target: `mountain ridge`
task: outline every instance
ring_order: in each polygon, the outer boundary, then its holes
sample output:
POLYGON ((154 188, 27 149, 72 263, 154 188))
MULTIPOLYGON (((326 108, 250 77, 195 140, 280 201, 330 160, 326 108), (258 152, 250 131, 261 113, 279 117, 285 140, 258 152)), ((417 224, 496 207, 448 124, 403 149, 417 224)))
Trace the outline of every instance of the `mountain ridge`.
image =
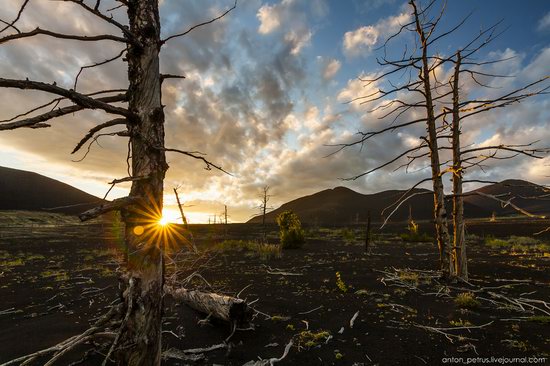
MULTIPOLYGON (((394 208, 387 208, 399 199, 407 191, 403 190, 390 190, 369 194, 363 194, 346 187, 339 186, 331 189, 327 189, 286 202, 278 208, 266 214, 266 221, 274 222, 277 215, 286 210, 293 210, 304 223, 317 224, 348 224, 365 222, 370 210, 372 221, 382 221, 394 208)), ((487 218, 492 216, 493 212, 498 216, 507 216, 517 213, 512 207, 501 207, 501 203, 490 198, 479 195, 475 192, 497 195, 504 200, 512 199, 515 204, 534 214, 550 214, 550 201, 539 201, 529 198, 545 192, 543 187, 527 181, 515 179, 508 179, 501 182, 487 185, 466 193, 464 198, 465 214, 466 218, 487 218)), ((395 211, 392 217, 392 221, 402 221, 407 219, 410 212, 415 220, 432 220, 433 198, 430 190, 424 189, 414 189, 408 194, 412 196, 395 211)), ((451 217, 452 207, 451 200, 447 197, 447 213, 451 217)), ((256 223, 261 222, 261 214, 250 219, 248 223, 256 223)))
POLYGON ((42 175, 34 172, 27 171, 4 167, 0 167, 0 210, 13 210, 42 211, 67 214, 72 215, 76 215, 105 202, 101 199, 76 188, 70 185, 42 175))

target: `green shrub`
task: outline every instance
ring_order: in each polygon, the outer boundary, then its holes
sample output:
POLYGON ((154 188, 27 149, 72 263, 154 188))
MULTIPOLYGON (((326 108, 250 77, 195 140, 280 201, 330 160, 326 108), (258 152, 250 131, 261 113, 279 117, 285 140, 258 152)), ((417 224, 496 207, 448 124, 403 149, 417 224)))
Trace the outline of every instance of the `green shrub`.
POLYGON ((496 249, 505 249, 510 250, 516 252, 542 252, 550 250, 550 245, 542 242, 541 241, 531 237, 511 236, 507 239, 498 239, 491 236, 485 237, 485 244, 490 247, 496 249))
POLYGON ((341 236, 344 241, 349 244, 354 243, 356 238, 355 237, 355 232, 352 230, 348 228, 346 228, 341 230, 341 236))
POLYGON ((299 348, 308 348, 306 349, 312 348, 322 343, 325 343, 331 336, 330 332, 322 330, 317 332, 313 332, 309 330, 300 332, 297 336, 296 334, 295 338, 296 342, 299 348))
POLYGON ((457 295, 454 301, 456 305, 460 307, 460 308, 469 309, 475 309, 480 307, 481 303, 476 299, 474 294, 470 292, 465 292, 457 295))
POLYGON ((286 211, 278 215, 276 220, 279 227, 280 233, 279 231, 281 245, 283 249, 291 249, 298 248, 302 247, 305 243, 305 234, 303 229, 302 229, 300 221, 297 215, 291 211, 286 211))
POLYGON ((536 316, 532 316, 526 319, 528 320, 528 321, 541 323, 550 325, 550 316, 542 315, 538 315, 536 316))
POLYGON ((272 258, 281 258, 281 246, 274 244, 266 244, 253 241, 235 240, 225 240, 217 245, 217 248, 222 251, 244 251, 250 253, 255 256, 257 256, 264 260, 272 258))
POLYGON ((342 280, 340 272, 336 272, 336 284, 338 288, 341 292, 346 293, 348 290, 348 288, 343 280, 342 280))
POLYGON ((408 232, 410 233, 403 233, 399 235, 402 240, 404 241, 411 242, 431 242, 435 239, 434 238, 425 233, 419 234, 418 232, 414 233, 412 232, 408 232))

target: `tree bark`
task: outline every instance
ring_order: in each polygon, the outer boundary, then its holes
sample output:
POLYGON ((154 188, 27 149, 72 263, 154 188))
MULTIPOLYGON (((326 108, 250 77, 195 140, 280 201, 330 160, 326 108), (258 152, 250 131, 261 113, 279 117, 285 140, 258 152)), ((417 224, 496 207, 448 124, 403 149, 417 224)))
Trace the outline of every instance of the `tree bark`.
POLYGON ((444 189, 440 167, 439 150, 437 138, 436 123, 434 112, 433 100, 431 92, 430 68, 429 67, 427 51, 428 46, 426 37, 420 19, 415 2, 411 1, 414 13, 416 26, 416 30, 420 38, 422 53, 422 69, 420 72, 420 78, 423 84, 423 90, 426 103, 427 121, 427 142, 429 146, 432 176, 434 201, 434 221, 435 225, 437 242, 440 255, 440 266, 445 275, 450 276, 454 276, 454 267, 451 258, 450 238, 448 226, 447 214, 444 199, 444 189))
POLYGON ((459 102, 459 81, 461 62, 461 54, 457 51, 457 61, 455 65, 453 80, 453 102, 452 139, 453 161, 453 258, 455 270, 458 277, 463 279, 468 280, 468 272, 465 233, 463 191, 463 172, 461 156, 460 137, 461 132, 460 125, 459 102))
POLYGON ((124 304, 124 319, 121 327, 119 344, 114 354, 118 365, 133 366, 160 365, 161 355, 161 333, 163 298, 163 248, 158 221, 161 216, 163 201, 163 182, 167 166, 164 151, 164 114, 161 102, 161 80, 159 67, 160 35, 158 0, 127 0, 128 14, 131 32, 137 36, 141 46, 129 45, 127 57, 129 84, 129 109, 132 114, 128 122, 128 130, 130 134, 132 163, 132 176, 143 176, 147 179, 133 181, 130 196, 138 199, 139 203, 123 210, 122 214, 126 227, 125 231, 127 272, 121 279, 124 304))
POLYGON ((165 291, 173 297, 176 301, 180 301, 192 308, 198 311, 216 318, 233 324, 240 328, 248 327, 253 314, 252 309, 248 307, 247 303, 242 299, 210 293, 203 292, 181 288, 176 289, 166 286, 165 291))

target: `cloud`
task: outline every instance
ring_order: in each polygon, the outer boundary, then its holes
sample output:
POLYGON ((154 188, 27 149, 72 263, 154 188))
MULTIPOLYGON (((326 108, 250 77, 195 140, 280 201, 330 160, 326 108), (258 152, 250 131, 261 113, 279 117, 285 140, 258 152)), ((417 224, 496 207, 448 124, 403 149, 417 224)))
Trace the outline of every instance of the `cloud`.
MULTIPOLYGON (((273 190, 273 206, 327 188, 342 185, 364 192, 374 192, 390 188, 406 188, 429 174, 424 160, 415 165, 413 173, 392 172, 395 166, 390 166, 373 175, 350 182, 340 180, 376 167, 418 142, 426 127, 421 124, 398 135, 390 133, 368 142, 362 149, 352 148, 328 157, 337 147, 325 146, 357 140, 356 132, 378 128, 389 121, 379 119, 381 112, 368 112, 374 105, 343 104, 356 97, 375 93, 380 84, 367 85, 354 77, 341 84, 342 61, 334 54, 315 57, 307 54, 311 48, 318 52, 315 36, 330 10, 325 0, 308 1, 286 0, 263 5, 259 0, 249 0, 221 21, 196 30, 186 37, 172 40, 162 48, 160 72, 186 75, 185 80, 166 80, 162 86, 166 118, 166 147, 205 152, 207 158, 221 165, 234 176, 206 170, 201 162, 173 153, 166 155, 170 167, 165 181, 167 205, 174 208, 175 200, 170 190, 179 185, 182 200, 194 207, 187 209, 198 218, 220 213, 226 203, 233 221, 246 220, 254 213, 261 187, 269 184, 273 190), (262 21, 258 16, 267 6, 274 19, 262 21)), ((101 137, 84 161, 76 164, 69 152, 89 129, 113 117, 99 111, 86 111, 54 120, 50 129, 7 131, 0 132, 0 162, 52 176, 101 196, 106 192, 110 180, 127 176, 127 139, 109 136, 101 137)), ((1 77, 37 79, 70 88, 81 66, 106 59, 119 53, 119 45, 111 42, 85 43, 40 38, 8 43, 0 46, 1 77)), ((529 142, 532 136, 548 141, 549 102, 540 97, 466 123, 463 135, 464 144, 480 144, 494 136, 504 141, 529 142)), ((84 14, 73 4, 65 2, 31 2, 20 24, 22 30, 40 27, 64 32, 98 34, 112 31, 112 27, 84 14)), ((530 58, 511 49, 492 52, 493 59, 516 55, 513 60, 486 68, 489 72, 518 75, 513 79, 483 80, 502 89, 480 91, 468 83, 466 91, 482 96, 499 93, 543 75, 550 60, 550 47, 530 58)), ((234 1, 205 0, 196 2, 165 1, 161 8, 162 31, 165 38, 222 11, 234 1)), ((118 61, 101 67, 87 70, 80 76, 78 91, 126 87, 126 64, 118 61)), ((52 99, 49 95, 38 92, 0 89, 0 119, 7 118, 52 99)), ((527 174, 542 183, 546 182, 548 160, 533 162, 521 159, 492 166, 486 175, 496 179, 527 174)), ((399 24, 398 16, 383 19, 371 26, 378 32, 375 48, 386 30, 399 24)), ((16 14, 6 11, 20 5, 20 0, 6 0, 6 7, 0 8, 0 19, 12 19, 16 14)), ((127 194, 128 184, 116 188, 109 198, 127 194)), ((114 17, 124 22, 124 11, 116 10, 114 17)), ((372 78, 376 73, 360 73, 361 78, 372 78)), ((403 115, 401 120, 415 116, 416 111, 403 115)), ((481 177, 485 173, 473 171, 471 177, 481 177)), ((104 1, 102 7, 107 10, 110 1, 104 1)), ((438 76, 445 80, 448 69, 438 76)), ((368 53, 369 45, 358 46, 368 53)))
POLYGON ((382 19, 375 24, 360 27, 352 31, 349 31, 344 34, 343 41, 343 52, 349 57, 365 56, 369 54, 375 46, 379 43, 381 35, 388 36, 397 32, 403 24, 407 24, 411 18, 410 12, 403 12, 395 16, 392 16, 382 19))
POLYGON ((303 47, 307 46, 310 42, 312 36, 312 32, 308 30, 303 30, 300 32, 293 30, 285 34, 284 40, 290 44, 291 49, 290 53, 294 55, 299 54, 303 47))
POLYGON ((324 63, 323 68, 322 75, 325 80, 331 80, 337 74, 341 67, 341 63, 339 60, 335 59, 330 59, 332 60, 327 60, 322 63, 324 63))
POLYGON ((542 32, 550 29, 550 11, 549 11, 540 19, 537 25, 537 30, 542 32))
POLYGON ((259 22, 258 33, 265 36, 272 35, 276 36, 281 36, 283 41, 290 47, 290 51, 292 55, 298 55, 305 47, 309 45, 314 33, 309 26, 310 20, 319 20, 326 16, 329 12, 329 8, 326 0, 300 1, 302 0, 283 0, 272 5, 266 4, 262 5, 255 15, 259 22))
POLYGON ((268 34, 274 31, 280 27, 281 23, 281 14, 280 7, 275 5, 271 6, 266 4, 264 5, 258 10, 257 17, 260 22, 260 25, 257 31, 261 34, 268 34))

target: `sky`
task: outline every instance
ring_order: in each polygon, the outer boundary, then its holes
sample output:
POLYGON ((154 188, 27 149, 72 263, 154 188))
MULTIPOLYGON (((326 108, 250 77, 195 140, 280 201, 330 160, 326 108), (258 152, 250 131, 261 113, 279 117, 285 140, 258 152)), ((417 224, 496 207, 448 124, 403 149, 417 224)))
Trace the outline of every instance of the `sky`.
MULTIPOLYGON (((384 41, 410 19, 410 9, 404 0, 239 0, 237 8, 221 20, 166 43, 161 52, 161 72, 186 75, 185 79, 166 80, 162 90, 166 116, 166 147, 201 152, 233 175, 206 169, 199 161, 168 152, 169 168, 165 182, 165 214, 174 220, 178 215, 172 189, 178 187, 190 223, 205 223, 228 207, 229 222, 244 222, 257 213, 263 186, 270 186, 272 209, 299 197, 338 186, 345 186, 364 194, 390 189, 406 189, 430 174, 426 160, 417 162, 407 171, 395 171, 400 162, 356 180, 347 180, 387 161, 420 141, 424 125, 381 135, 360 147, 349 148, 336 154, 334 144, 353 141, 359 131, 369 131, 388 124, 379 111, 372 112, 373 105, 348 102, 383 84, 366 86, 359 79, 384 72, 377 62, 384 41)), ((483 71, 512 77, 483 79, 491 88, 481 88, 466 80, 463 87, 464 95, 483 97, 499 95, 549 74, 550 56, 550 3, 545 0, 518 1, 514 0, 449 0, 438 32, 452 28, 463 17, 472 13, 463 27, 430 48, 434 54, 449 55, 485 29, 500 21, 501 35, 479 53, 479 60, 510 60, 486 66, 483 71)), ((106 136, 99 139, 82 162, 83 152, 71 155, 74 146, 90 128, 111 118, 102 111, 85 111, 54 120, 50 129, 0 131, 0 166, 34 171, 103 198, 112 179, 127 177, 126 156, 127 138, 106 136)), ((79 67, 111 58, 119 53, 123 46, 110 40, 96 43, 59 40, 41 36, 0 45, 0 77, 38 80, 72 88, 79 67)), ((529 143, 540 139, 539 146, 550 146, 548 97, 539 96, 501 110, 496 110, 464 122, 462 139, 465 146, 529 143)), ((81 11, 77 5, 58 1, 32 0, 17 25, 23 31, 38 27, 59 32, 90 35, 110 33, 118 35, 117 29, 81 11)), ((220 14, 232 5, 234 0, 160 0, 162 35, 167 37, 220 14)), ((467 171, 467 178, 496 181, 517 178, 550 185, 550 158, 532 160, 519 157, 467 171)), ((103 89, 125 88, 127 84, 125 64, 120 60, 82 72, 76 90, 87 93, 103 89)), ((0 89, 0 120, 6 120, 53 98, 42 92, 0 89)), ((4 0, 0 12, 0 20, 13 20, 23 0, 4 0)), ((400 52, 414 39, 407 32, 393 39, 386 48, 390 55, 400 52)), ((130 186, 121 184, 110 192, 109 199, 127 195, 130 186)), ((123 8, 111 12, 115 19, 126 22, 123 8)), ((100 10, 107 11, 114 2, 104 0, 100 10)), ((439 77, 448 78, 450 69, 441 68, 439 77)), ((402 115, 401 120, 413 117, 418 111, 402 115)), ((444 4, 437 1, 436 10, 444 4)))

